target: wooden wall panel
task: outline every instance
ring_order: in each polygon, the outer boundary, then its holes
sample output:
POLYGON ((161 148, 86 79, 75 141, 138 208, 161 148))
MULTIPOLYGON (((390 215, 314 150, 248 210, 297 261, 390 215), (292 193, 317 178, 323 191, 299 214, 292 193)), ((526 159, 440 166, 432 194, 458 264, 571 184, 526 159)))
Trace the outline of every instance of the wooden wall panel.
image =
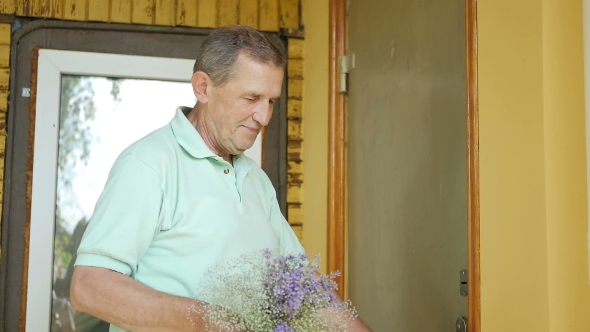
POLYGON ((289 59, 303 59, 304 57, 303 39, 290 38, 288 41, 288 53, 289 59))
POLYGON ((6 44, 7 45, 0 45, 0 68, 7 68, 9 67, 10 49, 10 45, 6 44))
POLYGON ((301 100, 293 99, 288 99, 288 111, 287 115, 289 119, 301 119, 302 115, 302 102, 301 100))
POLYGON ((31 0, 34 2, 33 5, 33 16, 38 17, 49 17, 49 4, 50 0, 31 0))
POLYGON ((299 6, 300 0, 280 0, 280 28, 295 29, 299 29, 299 23, 300 19, 299 6))
POLYGON ((300 119, 291 119, 288 124, 288 140, 291 140, 302 141, 303 136, 302 131, 302 123, 300 119))
POLYGON ((29 0, 32 4, 31 6, 33 13, 32 15, 36 17, 43 17, 43 11, 42 9, 48 8, 50 0, 29 0))
POLYGON ((287 153, 288 165, 287 169, 288 197, 288 220, 291 225, 301 225, 303 228, 304 220, 304 209, 303 198, 301 195, 304 183, 302 154, 303 144, 302 90, 304 81, 303 74, 303 40, 294 38, 289 38, 287 47, 288 55, 287 74, 288 80, 288 109, 287 113, 288 121, 288 142, 287 153))
POLYGON ((218 0, 218 23, 221 28, 223 26, 234 25, 238 23, 239 10, 238 6, 239 4, 239 0, 218 0))
POLYGON ((293 231, 300 241, 302 241, 303 236, 303 231, 302 226, 292 226, 293 231))
POLYGON ((8 102, 9 80, 10 77, 9 64, 11 37, 11 25, 7 24, 0 24, 0 59, 2 59, 0 62, 0 162, 0 182, 1 180, 0 189, 0 216, 2 214, 4 171, 4 160, 6 148, 6 117, 8 102))
POLYGON ((218 26, 217 21, 217 0, 198 0, 198 15, 197 22, 199 27, 208 28, 214 28, 218 26))
MULTIPOLYGON (((287 182, 290 183, 297 183, 302 184, 304 179, 303 178, 303 174, 299 173, 288 173, 287 178, 287 182)), ((300 154, 299 152, 298 154, 300 154)))
POLYGON ((62 18, 63 16, 62 0, 41 0, 38 6, 38 15, 47 18, 62 18))
POLYGON ((290 98, 298 98, 298 99, 302 98, 303 79, 288 79, 288 94, 290 98))
POLYGON ((252 27, 257 29, 258 27, 259 15, 259 11, 258 0, 239 0, 239 24, 252 27))
POLYGON ((303 60, 301 59, 289 59, 288 64, 288 78, 291 79, 303 79, 303 60))
POLYGON ((302 200, 301 193, 301 184, 297 183, 289 183, 287 186, 287 203, 295 203, 299 204, 302 200))
POLYGON ((109 0, 88 0, 88 20, 91 21, 105 22, 109 22, 110 18, 110 13, 109 0))
MULTIPOLYGON (((11 43, 11 25, 9 24, 0 24, 0 45, 10 45, 11 43)), ((8 68, 6 67, 2 67, 0 64, 0 68, 8 68)))
POLYGON ((292 225, 301 225, 303 220, 302 208, 301 204, 289 204, 288 209, 289 223, 292 225))
POLYGON ((279 0, 259 0, 259 29, 265 31, 279 31, 279 0))
POLYGON ((20 16, 34 17, 38 17, 39 15, 40 9, 40 1, 42 0, 15 0, 16 2, 16 14, 20 16))
POLYGON ((30 0, 27 2, 31 3, 27 6, 25 6, 25 8, 29 7, 29 15, 33 17, 38 17, 42 16, 41 14, 41 10, 42 2, 46 1, 44 0, 30 0))
POLYGON ((118 23, 131 23, 131 0, 111 0, 110 15, 110 21, 118 23))
POLYGON ((301 162, 299 161, 293 161, 289 160, 287 164, 288 171, 297 173, 301 173, 302 171, 301 162))
POLYGON ((155 0, 132 0, 132 8, 131 23, 138 24, 150 25, 154 23, 155 0))
POLYGON ((280 28, 295 29, 300 29, 300 0, 0 0, 0 14, 16 14, 20 16, 52 18, 69 20, 143 24, 149 25, 153 24, 165 26, 182 26, 211 28, 235 24, 247 25, 265 31, 278 32, 280 28))
MULTIPOLYGON (((0 68, 0 136, 6 134, 5 129, 5 121, 8 104, 9 84, 9 80, 10 72, 9 68, 0 68)), ((1 152, 0 156, 4 156, 1 152)), ((1 162, 0 166, 4 165, 1 162)), ((0 173, 1 177, 3 173, 0 173)), ((0 149, 2 148, 0 145, 0 149)))
POLYGON ((87 0, 64 0, 63 15, 62 17, 67 20, 87 21, 86 15, 87 9, 87 0))
POLYGON ((197 5, 197 0, 177 0, 176 24, 180 26, 197 27, 197 14, 198 10, 197 5))
MULTIPOLYGON (((303 143, 302 145, 302 140, 298 139, 292 139, 288 141, 288 160, 301 162, 302 149, 303 143)), ((288 177, 291 181, 288 182, 299 183, 303 183, 303 177, 301 172, 288 172, 288 177)), ((302 119, 289 119, 289 124, 296 122, 296 121, 300 123, 302 119)))
POLYGON ((155 0, 155 17, 154 24, 156 25, 169 26, 173 26, 177 24, 175 24, 176 12, 175 13, 176 6, 176 0, 155 0))
MULTIPOLYGON (((0 116, 5 115, 7 111, 9 84, 9 61, 10 55, 11 33, 11 25, 7 24, 0 24, 0 96, 0 116)), ((0 122, 0 136, 4 134, 5 136, 5 122, 0 122)), ((4 157, 4 150, 1 150, 0 156, 4 157)), ((0 167, 3 167, 4 163, 0 161, 0 167)), ((0 145, 0 149, 4 149, 4 145, 0 145)), ((0 173, 3 174, 3 168, 0 173)), ((1 118, 5 120, 5 117, 1 118)), ((0 186, 1 191, 2 186, 0 186)))
POLYGON ((15 14, 16 12, 16 0, 0 0, 0 13, 7 14, 15 14))

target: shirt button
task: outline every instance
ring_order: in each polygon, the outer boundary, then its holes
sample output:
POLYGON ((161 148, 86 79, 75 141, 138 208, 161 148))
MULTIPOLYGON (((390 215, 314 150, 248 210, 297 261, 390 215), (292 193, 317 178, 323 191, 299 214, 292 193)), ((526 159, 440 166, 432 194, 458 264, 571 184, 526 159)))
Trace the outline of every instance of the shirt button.
POLYGON ((225 174, 229 174, 229 169, 225 169, 224 172, 225 174))

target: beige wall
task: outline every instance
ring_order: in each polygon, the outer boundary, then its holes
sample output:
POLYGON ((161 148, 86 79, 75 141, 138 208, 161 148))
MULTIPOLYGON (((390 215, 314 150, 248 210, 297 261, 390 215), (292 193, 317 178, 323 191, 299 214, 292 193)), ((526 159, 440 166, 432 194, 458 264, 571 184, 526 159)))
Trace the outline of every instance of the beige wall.
POLYGON ((303 98, 303 109, 305 122, 303 128, 304 145, 302 158, 305 162, 304 168, 305 182, 303 188, 302 198, 305 207, 304 212, 303 244, 310 255, 320 254, 322 258, 322 272, 326 273, 327 243, 327 205, 328 121, 328 40, 328 0, 302 0, 302 21, 306 31, 304 43, 305 55, 303 98))
POLYGON ((546 0, 542 1, 478 0, 479 48, 481 222, 482 331, 590 331, 590 290, 588 271, 588 259, 586 191, 582 34, 582 1, 546 0))

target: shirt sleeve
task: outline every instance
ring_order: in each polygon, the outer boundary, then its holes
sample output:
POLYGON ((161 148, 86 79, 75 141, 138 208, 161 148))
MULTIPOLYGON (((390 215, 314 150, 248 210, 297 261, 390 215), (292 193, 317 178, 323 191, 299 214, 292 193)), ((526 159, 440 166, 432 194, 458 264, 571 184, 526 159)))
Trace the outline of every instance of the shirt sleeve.
POLYGON ((305 253, 305 250, 291 227, 281 212, 278 202, 276 198, 276 195, 273 190, 273 197, 271 202, 271 206, 270 219, 274 229, 277 233, 279 240, 279 246, 283 249, 288 253, 294 254, 305 253))
POLYGON ((163 204, 163 191, 159 175, 147 164, 132 154, 126 154, 121 156, 114 164, 104 189, 97 202, 94 213, 87 226, 77 253, 76 266, 89 266, 106 268, 131 276, 136 273, 137 265, 146 252, 161 223, 161 212, 163 204))

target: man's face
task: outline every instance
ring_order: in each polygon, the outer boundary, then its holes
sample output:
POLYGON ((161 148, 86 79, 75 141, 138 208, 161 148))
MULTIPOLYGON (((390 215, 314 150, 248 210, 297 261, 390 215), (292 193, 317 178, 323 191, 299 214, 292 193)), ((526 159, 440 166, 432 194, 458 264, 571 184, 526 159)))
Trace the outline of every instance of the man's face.
POLYGON ((274 103, 280 98, 284 72, 282 68, 269 64, 263 64, 251 59, 246 55, 240 54, 234 68, 234 73, 225 84, 210 87, 207 103, 207 119, 209 135, 218 150, 235 155, 243 152, 252 146, 261 129, 267 125, 271 119, 274 103))

